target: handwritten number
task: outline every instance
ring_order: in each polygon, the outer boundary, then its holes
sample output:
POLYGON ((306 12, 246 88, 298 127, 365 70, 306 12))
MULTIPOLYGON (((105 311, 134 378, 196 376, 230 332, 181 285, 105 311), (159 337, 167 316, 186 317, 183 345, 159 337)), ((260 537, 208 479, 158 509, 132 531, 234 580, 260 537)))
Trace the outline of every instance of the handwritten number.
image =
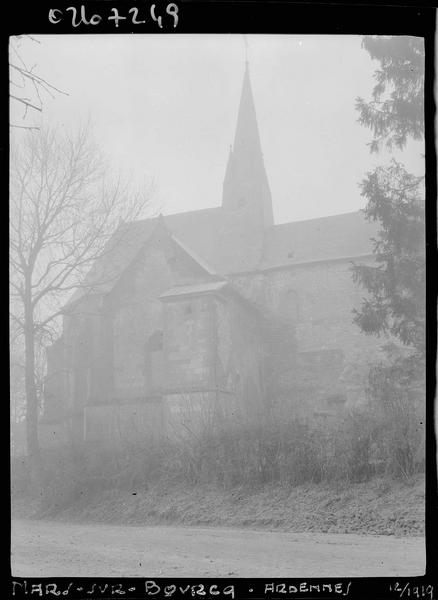
POLYGON ((90 22, 91 25, 95 25, 99 24, 102 19, 102 18, 100 15, 96 14, 91 17, 90 22))
POLYGON ((176 4, 172 3, 167 6, 166 10, 167 14, 168 14, 174 18, 174 23, 173 27, 176 28, 178 21, 179 17, 178 16, 178 7, 176 4))
POLYGON ((109 16, 108 19, 109 20, 114 20, 116 28, 117 27, 119 26, 119 21, 122 20, 126 20, 127 17, 120 16, 117 8, 111 8, 111 9, 113 12, 113 16, 109 16))
POLYGON ((85 10, 85 6, 81 4, 80 11, 80 16, 78 21, 77 16, 77 11, 76 7, 67 7, 65 11, 72 11, 72 26, 76 28, 77 27, 82 24, 86 25, 90 25, 90 24, 94 26, 99 24, 102 19, 100 15, 96 14, 92 15, 89 21, 87 21, 85 10))
MULTIPOLYGON (((89 17, 86 13, 86 9, 84 3, 80 7, 70 6, 64 10, 72 13, 71 20, 72 27, 76 28, 82 25, 89 26, 97 26, 102 20, 101 14, 94 14, 89 17)), ((173 28, 177 27, 179 20, 179 9, 176 3, 171 3, 167 4, 166 13, 173 18, 173 28)), ((63 17, 63 10, 52 8, 48 11, 48 19, 51 24, 56 24, 62 21, 63 17)), ((130 17, 120 15, 118 9, 113 7, 110 14, 107 18, 108 21, 114 21, 115 27, 118 28, 120 22, 130 17)), ((127 11, 131 15, 132 25, 139 25, 147 22, 139 18, 139 9, 136 7, 132 7, 127 11)), ((152 19, 157 23, 160 28, 163 28, 162 17, 156 13, 156 4, 150 5, 150 14, 152 19)))
POLYGON ((76 21, 77 15, 77 11, 76 7, 67 7, 66 10, 68 11, 72 11, 72 26, 75 27, 79 26, 80 25, 80 21, 78 24, 76 21))
POLYGON ((158 22, 159 27, 162 28, 162 17, 160 16, 156 17, 155 12, 155 4, 152 4, 151 7, 150 11, 152 19, 157 22, 158 22))
POLYGON ((428 596, 429 600, 433 600, 433 586, 429 585, 425 587, 426 586, 421 586, 410 587, 410 582, 406 583, 403 588, 399 582, 395 582, 395 584, 389 586, 389 590, 392 591, 398 592, 398 597, 401 599, 414 597, 419 599, 428 596))
POLYGON ((145 20, 138 21, 137 19, 138 15, 138 8, 136 7, 134 7, 128 10, 129 13, 134 15, 132 18, 132 23, 135 25, 142 24, 146 22, 145 20))
POLYGON ((62 16, 62 11, 58 9, 54 8, 56 9, 50 9, 49 12, 49 21, 53 24, 59 23, 61 21, 61 17, 57 19, 55 13, 61 13, 62 16))

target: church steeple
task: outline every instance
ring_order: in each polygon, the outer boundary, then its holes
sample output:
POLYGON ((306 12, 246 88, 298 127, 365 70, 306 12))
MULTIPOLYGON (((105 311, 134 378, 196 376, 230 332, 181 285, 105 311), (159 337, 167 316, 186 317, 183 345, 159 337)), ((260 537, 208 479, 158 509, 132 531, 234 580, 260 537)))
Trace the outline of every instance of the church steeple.
POLYGON ((234 143, 229 155, 223 186, 223 193, 222 208, 229 211, 246 210, 257 216, 262 220, 261 224, 265 227, 273 225, 273 216, 271 194, 264 164, 249 73, 248 63, 246 62, 245 71, 239 108, 234 143))

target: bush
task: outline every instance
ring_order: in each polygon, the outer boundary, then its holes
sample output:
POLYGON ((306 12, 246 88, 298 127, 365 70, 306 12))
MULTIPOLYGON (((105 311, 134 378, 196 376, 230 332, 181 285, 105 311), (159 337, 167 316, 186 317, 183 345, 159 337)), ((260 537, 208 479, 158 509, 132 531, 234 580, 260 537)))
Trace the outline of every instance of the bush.
MULTIPOLYGON (((42 455, 44 467, 43 493, 41 500, 41 508, 44 513, 53 513, 69 506, 82 498, 86 498, 95 493, 108 489, 118 489, 140 491, 142 487, 146 488, 151 481, 156 481, 163 472, 165 449, 164 444, 146 442, 137 444, 83 443, 44 450, 42 455)), ((25 493, 23 488, 20 493, 25 493)))
POLYGON ((358 482, 366 480, 382 471, 382 440, 384 436, 384 425, 370 407, 370 405, 344 414, 343 418, 334 420, 330 425, 297 419, 281 411, 272 409, 264 415, 242 415, 231 423, 194 432, 180 439, 168 456, 166 476, 196 484, 207 482, 215 483, 227 488, 242 485, 247 487, 277 482, 288 485, 297 485, 302 483, 341 480, 358 482))
POLYGON ((368 393, 370 398, 370 405, 375 417, 382 425, 382 434, 379 439, 382 459, 386 466, 386 471, 394 476, 408 478, 417 472, 424 470, 425 456, 425 405, 424 364, 414 355, 400 356, 398 352, 395 356, 390 356, 388 361, 375 365, 370 372, 368 393))
MULTIPOLYGON (((99 443, 70 446, 43 452, 43 458, 45 467, 43 505, 45 512, 55 512, 81 499, 106 489, 118 489, 139 492, 158 482, 195 485, 210 483, 226 488, 241 487, 252 488, 268 484, 296 485, 314 482, 363 482, 378 474, 389 473, 395 476, 406 475, 423 470, 424 463, 415 459, 413 445, 417 438, 401 428, 411 422, 405 418, 408 413, 382 415, 381 406, 378 410, 374 401, 367 404, 350 412, 345 411, 329 422, 299 420, 283 409, 271 407, 263 413, 233 415, 233 420, 197 428, 177 437, 121 443, 99 443)), ((15 470, 15 488, 20 491, 25 485, 25 470, 20 463, 15 470)))

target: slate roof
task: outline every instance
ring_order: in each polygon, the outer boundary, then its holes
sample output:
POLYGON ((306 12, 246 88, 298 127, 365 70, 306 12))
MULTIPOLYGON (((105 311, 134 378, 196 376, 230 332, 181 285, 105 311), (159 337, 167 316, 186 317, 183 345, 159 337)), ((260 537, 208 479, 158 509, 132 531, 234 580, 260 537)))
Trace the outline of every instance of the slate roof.
POLYGON ((68 302, 67 306, 76 302, 87 293, 106 294, 112 289, 119 277, 131 263, 158 226, 164 226, 179 245, 211 275, 254 269, 259 259, 262 243, 262 236, 252 228, 248 228, 246 213, 229 213, 218 207, 163 216, 121 224, 108 243, 104 256, 93 265, 85 279, 83 287, 76 290, 68 302))
MULTIPOLYGON (((219 275, 267 269, 322 260, 332 260, 342 258, 349 258, 371 254, 372 248, 371 238, 377 235, 377 226, 368 222, 361 211, 277 225, 267 228, 263 233, 256 227, 253 231, 247 221, 245 214, 228 213, 220 208, 212 208, 191 212, 174 214, 164 217, 165 227, 172 233, 185 249, 206 262, 219 275)), ((145 240, 150 231, 152 219, 143 221, 145 240)), ((141 223, 134 226, 141 228, 141 223)))
POLYGON ((102 256, 94 262, 84 280, 83 286, 75 290, 65 306, 70 306, 86 295, 91 294, 107 294, 113 287, 121 275, 131 263, 142 247, 154 230, 157 224, 155 219, 140 221, 136 221, 128 223, 122 223, 115 232, 108 242, 102 256))
POLYGON ((258 268, 263 269, 330 259, 349 258, 371 254, 373 249, 371 239, 377 235, 377 225, 367 221, 361 211, 348 213, 277 225, 266 231, 263 256, 258 268))
MULTIPOLYGON (((282 266, 324 260, 355 257, 373 253, 371 239, 377 235, 377 226, 368 222, 361 211, 277 225, 267 228, 264 233, 250 227, 245 214, 228 213, 220 208, 211 208, 197 211, 175 214, 164 217, 165 227, 172 233, 185 249, 206 262, 217 273, 222 275, 255 270, 262 270, 282 266)), ((131 224, 134 239, 140 239, 142 229, 145 242, 156 222, 155 218, 131 224)))
POLYGON ((164 217, 164 222, 167 228, 184 244, 199 256, 203 258, 217 273, 223 274, 254 269, 259 260, 263 242, 262 233, 248 226, 248 219, 245 211, 240 211, 229 212, 218 207, 183 213, 174 214, 164 217))
MULTIPOLYGON (((122 224, 110 241, 104 257, 93 266, 86 278, 86 283, 94 282, 91 292, 105 294, 111 290, 118 278, 129 265, 155 230, 161 221, 177 243, 209 272, 221 275, 283 267, 316 261, 355 257, 370 254, 372 250, 371 238, 376 235, 377 227, 365 220, 361 211, 277 225, 267 228, 264 233, 249 226, 244 211, 240 214, 227 212, 220 208, 209 208, 122 224)), ((79 288, 68 303, 76 302, 85 292, 79 288)))

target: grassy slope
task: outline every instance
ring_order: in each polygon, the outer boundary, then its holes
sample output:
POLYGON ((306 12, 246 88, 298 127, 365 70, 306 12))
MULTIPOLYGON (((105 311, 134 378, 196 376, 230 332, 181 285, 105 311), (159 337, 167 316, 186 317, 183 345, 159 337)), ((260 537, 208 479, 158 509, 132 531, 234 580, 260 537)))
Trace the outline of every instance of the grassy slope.
MULTIPOLYGON (((424 476, 418 476, 407 482, 399 482, 383 479, 377 479, 364 483, 349 485, 308 485, 293 487, 268 486, 254 490, 243 489, 225 490, 212 486, 188 487, 165 485, 155 485, 146 490, 108 490, 88 494, 84 492, 74 503, 62 509, 55 509, 39 516, 59 519, 130 524, 151 524, 168 523, 190 525, 248 526, 299 532, 308 531, 339 533, 358 533, 396 535, 421 535, 424 531, 424 476)), ((20 506, 15 504, 16 511, 23 516, 24 502, 20 506)))

